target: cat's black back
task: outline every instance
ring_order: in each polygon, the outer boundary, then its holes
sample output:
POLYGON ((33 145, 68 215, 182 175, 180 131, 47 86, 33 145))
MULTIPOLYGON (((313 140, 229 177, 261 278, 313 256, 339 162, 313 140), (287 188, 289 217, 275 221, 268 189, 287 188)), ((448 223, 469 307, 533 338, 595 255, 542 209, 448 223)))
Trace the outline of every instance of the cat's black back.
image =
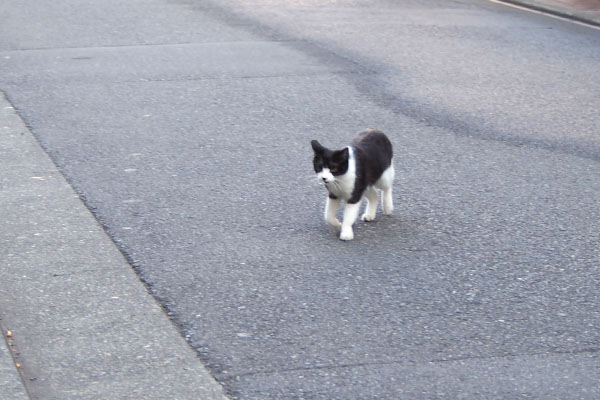
POLYGON ((392 144, 385 134, 380 131, 371 129, 360 132, 351 140, 350 145, 355 149, 356 165, 356 175, 355 192, 359 190, 361 194, 367 186, 374 185, 379 179, 387 168, 391 165, 393 154, 392 144))

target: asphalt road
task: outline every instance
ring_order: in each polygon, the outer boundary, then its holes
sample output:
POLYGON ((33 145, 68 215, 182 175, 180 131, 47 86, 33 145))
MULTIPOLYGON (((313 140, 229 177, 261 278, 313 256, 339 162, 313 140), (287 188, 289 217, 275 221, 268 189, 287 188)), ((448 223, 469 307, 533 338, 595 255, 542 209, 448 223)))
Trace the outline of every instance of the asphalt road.
POLYGON ((86 4, 69 0, 6 1, 0 11, 0 87, 51 157, 232 399, 600 398, 600 295, 600 146, 598 104, 600 97, 600 31, 484 1, 294 1, 113 0, 86 4), (396 150, 395 215, 356 225, 354 242, 341 242, 322 220, 325 193, 312 174, 310 139, 331 147, 343 147, 356 131, 370 127, 386 131, 396 150))

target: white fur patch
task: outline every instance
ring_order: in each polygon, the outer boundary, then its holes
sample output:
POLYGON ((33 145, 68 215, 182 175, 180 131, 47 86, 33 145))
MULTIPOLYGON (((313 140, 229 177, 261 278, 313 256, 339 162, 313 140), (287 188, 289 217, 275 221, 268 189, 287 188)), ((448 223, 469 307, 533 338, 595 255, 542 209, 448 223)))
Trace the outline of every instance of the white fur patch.
POLYGON ((375 186, 382 190, 382 202, 383 210, 384 214, 388 215, 392 214, 394 208, 393 204, 392 191, 393 181, 395 173, 392 159, 392 164, 385 170, 380 179, 376 182, 375 186))
POLYGON ((321 180, 327 184, 327 183, 331 182, 336 179, 335 178, 333 174, 331 173, 329 168, 323 168, 321 172, 317 173, 317 176, 319 180, 321 180))
POLYGON ((375 184, 375 187, 384 191, 392 187, 395 174, 395 172, 393 164, 393 160, 392 159, 392 164, 385 170, 379 179, 375 184))
POLYGON ((356 161, 352 147, 348 147, 349 151, 348 169, 344 175, 333 176, 328 168, 323 168, 323 171, 316 175, 321 179, 325 178, 325 183, 327 188, 332 194, 341 199, 346 200, 350 198, 355 185, 356 175, 356 161))

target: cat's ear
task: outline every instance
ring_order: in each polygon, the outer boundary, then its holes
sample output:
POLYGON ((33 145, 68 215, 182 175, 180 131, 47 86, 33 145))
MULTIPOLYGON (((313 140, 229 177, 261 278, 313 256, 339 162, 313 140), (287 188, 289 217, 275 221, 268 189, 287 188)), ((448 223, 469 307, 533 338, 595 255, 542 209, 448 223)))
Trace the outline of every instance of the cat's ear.
POLYGON ((312 140, 311 143, 313 150, 316 154, 321 154, 324 152, 325 148, 316 140, 312 140))
POLYGON ((349 150, 346 146, 346 148, 334 152, 332 158, 335 162, 339 163, 343 163, 349 159, 349 150))

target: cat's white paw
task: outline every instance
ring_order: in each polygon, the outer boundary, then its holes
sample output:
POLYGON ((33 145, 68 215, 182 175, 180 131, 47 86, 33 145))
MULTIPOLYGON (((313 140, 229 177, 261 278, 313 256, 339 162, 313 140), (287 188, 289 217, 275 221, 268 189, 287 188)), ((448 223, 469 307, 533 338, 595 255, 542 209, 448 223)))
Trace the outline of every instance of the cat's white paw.
POLYGON ((363 221, 370 222, 374 220, 375 220, 375 214, 369 214, 365 212, 361 217, 362 222, 363 221))
POLYGON ((353 240, 354 238, 352 227, 348 229, 342 229, 340 236, 340 239, 346 241, 353 240))
POLYGON ((383 207, 383 211, 385 215, 390 215, 392 214, 394 209, 393 205, 389 204, 391 205, 386 205, 383 207))
POLYGON ((326 220, 326 222, 337 230, 340 230, 342 226, 342 224, 338 219, 334 218, 335 219, 326 220))

